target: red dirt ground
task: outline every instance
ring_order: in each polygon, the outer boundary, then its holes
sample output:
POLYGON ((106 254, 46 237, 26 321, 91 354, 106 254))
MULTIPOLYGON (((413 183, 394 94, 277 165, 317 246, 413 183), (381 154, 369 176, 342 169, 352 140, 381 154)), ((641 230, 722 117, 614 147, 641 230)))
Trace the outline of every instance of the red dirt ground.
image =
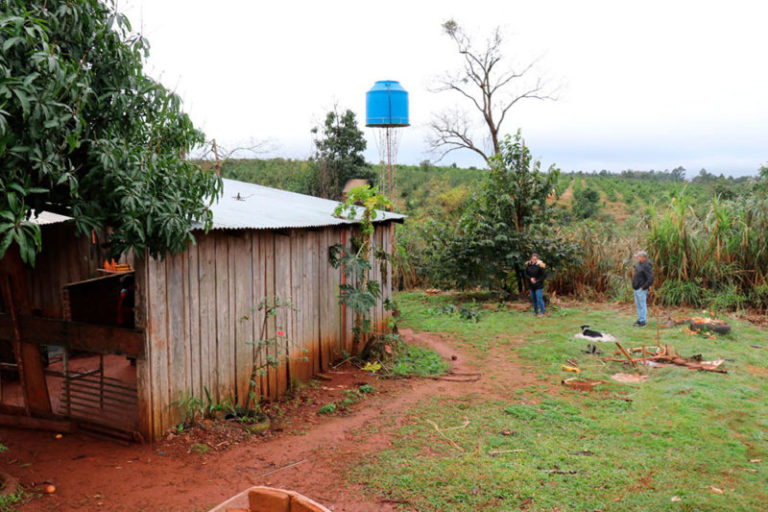
POLYGON ((494 396, 508 396, 512 390, 535 382, 534 377, 523 375, 510 347, 495 349, 481 363, 467 358, 447 340, 433 334, 404 330, 400 332, 405 341, 431 347, 451 362, 454 373, 484 373, 478 381, 459 382, 443 379, 380 379, 348 366, 329 373, 331 380, 301 389, 294 398, 269 409, 274 428, 266 436, 233 436, 234 431, 210 423, 207 430, 196 429, 151 445, 127 445, 77 434, 56 439, 54 433, 0 429, 0 441, 9 448, 0 457, 6 464, 5 470, 18 477, 28 492, 38 492, 48 483, 56 485, 56 493, 31 499, 20 511, 205 511, 251 485, 266 485, 295 490, 336 511, 392 511, 395 505, 377 497, 366 495, 363 488, 344 480, 344 470, 369 453, 374 453, 391 443, 387 428, 376 427, 402 423, 407 410, 421 400, 436 395, 447 396, 477 393, 494 396), (351 407, 350 413, 328 417, 317 415, 318 409, 327 402, 342 398, 344 389, 353 389, 363 383, 370 383, 377 392, 351 407), (208 453, 198 454, 191 448, 197 442, 212 446, 208 453))

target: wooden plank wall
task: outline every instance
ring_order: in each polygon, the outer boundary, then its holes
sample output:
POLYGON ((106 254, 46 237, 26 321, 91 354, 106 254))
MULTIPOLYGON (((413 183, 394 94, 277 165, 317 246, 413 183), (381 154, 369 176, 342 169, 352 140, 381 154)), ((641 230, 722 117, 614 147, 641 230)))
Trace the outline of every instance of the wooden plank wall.
MULTIPOLYGON (((266 398, 277 399, 295 382, 307 380, 353 350, 352 341, 353 315, 347 310, 345 322, 338 300, 341 271, 330 266, 327 248, 344 240, 349 244, 352 236, 352 226, 280 231, 250 230, 219 230, 199 235, 196 243, 183 253, 162 260, 148 259, 137 263, 137 282, 144 284, 145 313, 147 321, 145 359, 139 362, 138 374, 140 430, 147 439, 154 439, 179 422, 183 415, 177 404, 185 395, 205 399, 208 393, 218 403, 229 399, 245 405, 253 363, 263 364, 269 355, 280 362, 276 368, 269 368, 256 379, 259 393, 266 398), (282 308, 267 323, 263 334, 264 312, 257 310, 261 302, 276 297, 291 302, 291 308, 282 308), (260 347, 253 342, 261 338, 274 339, 280 331, 289 342, 260 347)), ((392 224, 378 224, 374 244, 388 251, 392 224)), ((379 327, 388 317, 381 300, 376 308, 374 320, 379 327)), ((382 285, 383 297, 391 297, 391 275, 382 285)), ((371 279, 380 279, 379 264, 375 262, 371 279)))
POLYGON ((87 237, 77 237, 73 223, 59 223, 41 226, 43 250, 37 255, 35 268, 27 268, 27 279, 28 291, 33 312, 40 316, 52 318, 63 318, 62 286, 73 282, 85 280, 95 276, 99 261, 98 252, 92 247, 87 237))
MULTIPOLYGON (((69 222, 41 225, 42 250, 36 257, 35 267, 26 267, 26 278, 32 310, 34 315, 51 318, 65 318, 62 296, 62 287, 68 284, 93 278, 101 275, 96 270, 102 266, 106 252, 96 244, 87 236, 78 236, 73 223, 69 222)), ((120 258, 120 262, 134 264, 134 253, 130 252, 120 258)), ((97 243, 106 242, 106 234, 97 235, 97 243)))

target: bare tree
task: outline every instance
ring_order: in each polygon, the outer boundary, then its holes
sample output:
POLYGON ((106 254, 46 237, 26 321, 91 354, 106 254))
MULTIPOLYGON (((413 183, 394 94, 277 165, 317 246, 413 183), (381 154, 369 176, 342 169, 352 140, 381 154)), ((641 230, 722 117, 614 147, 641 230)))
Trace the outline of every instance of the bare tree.
POLYGON ((455 109, 436 114, 430 124, 433 133, 428 140, 431 151, 439 154, 440 160, 454 150, 465 149, 478 153, 488 163, 491 156, 499 152, 500 131, 510 109, 523 99, 555 99, 551 94, 545 91, 546 85, 540 77, 530 77, 538 62, 538 58, 519 68, 504 66, 503 39, 499 26, 495 29, 483 48, 475 48, 472 40, 454 20, 449 20, 442 24, 443 30, 454 42, 463 60, 463 66, 459 71, 446 74, 439 78, 433 92, 453 91, 459 94, 481 114, 483 123, 487 126, 490 145, 486 145, 477 141, 472 131, 472 116, 465 111, 455 109))

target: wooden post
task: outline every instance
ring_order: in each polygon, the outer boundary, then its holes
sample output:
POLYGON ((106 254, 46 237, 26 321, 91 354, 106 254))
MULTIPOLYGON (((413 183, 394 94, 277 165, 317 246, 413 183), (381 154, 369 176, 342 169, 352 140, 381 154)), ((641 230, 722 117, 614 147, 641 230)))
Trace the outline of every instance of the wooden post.
POLYGON ((21 338, 21 332, 19 328, 18 315, 31 315, 24 267, 17 246, 13 245, 6 252, 5 256, 0 262, 0 284, 4 304, 10 314, 13 328, 13 346, 24 397, 26 415, 38 414, 49 416, 52 412, 40 349, 37 344, 25 343, 21 338))

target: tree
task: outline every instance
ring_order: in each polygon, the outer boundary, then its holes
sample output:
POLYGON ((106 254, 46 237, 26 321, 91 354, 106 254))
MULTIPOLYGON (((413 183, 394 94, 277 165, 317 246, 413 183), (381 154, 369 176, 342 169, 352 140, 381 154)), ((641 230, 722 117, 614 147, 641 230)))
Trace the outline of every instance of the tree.
POLYGON ((539 160, 534 162, 518 131, 514 138, 508 136, 500 142, 500 153, 491 158, 491 171, 482 189, 470 202, 456 224, 434 221, 426 233, 427 244, 426 259, 429 273, 439 284, 464 288, 478 286, 494 290, 511 291, 512 283, 516 281, 519 291, 523 292, 522 275, 524 263, 531 252, 536 251, 551 265, 555 266, 573 255, 574 247, 553 235, 549 225, 555 212, 547 200, 554 192, 560 171, 553 165, 545 172, 541 171, 539 160))
POLYGON ((449 73, 438 79, 437 92, 452 91, 464 98, 480 116, 483 123, 488 130, 489 146, 480 143, 472 131, 472 116, 461 110, 451 110, 437 114, 430 123, 433 134, 429 140, 430 149, 439 153, 441 158, 454 150, 467 149, 481 156, 490 167, 491 157, 500 152, 501 128, 511 108, 521 101, 528 99, 554 99, 545 89, 545 85, 540 77, 530 77, 537 63, 537 59, 520 67, 506 66, 503 54, 503 37, 498 26, 492 33, 484 47, 476 48, 471 39, 455 20, 449 20, 442 24, 443 30, 454 43, 463 61, 463 68, 456 73, 449 73))
POLYGON ((754 190, 759 193, 768 193, 768 164, 760 167, 756 181, 754 186, 754 190))
POLYGON ((686 173, 686 169, 682 166, 678 166, 671 171, 671 176, 674 182, 681 182, 685 181, 686 173))
POLYGON ((155 256, 182 250, 192 238, 190 228, 198 223, 209 226, 212 218, 208 205, 220 192, 221 182, 214 171, 205 172, 185 158, 189 151, 205 139, 182 111, 180 98, 143 73, 143 60, 148 54, 148 43, 140 36, 131 34, 129 20, 98 0, 5 0, 0 20, 0 184, 0 259, 13 244, 17 244, 22 261, 32 264, 41 246, 40 228, 29 221, 32 212, 52 211, 72 216, 81 234, 110 227, 109 245, 113 255, 132 248, 140 253, 147 249, 155 256))
POLYGON ((319 136, 315 139, 316 153, 314 157, 316 168, 309 187, 311 194, 335 200, 341 199, 343 188, 347 181, 354 178, 371 179, 376 177, 365 161, 363 154, 367 144, 363 133, 358 127, 355 113, 347 109, 342 115, 335 108, 326 115, 323 126, 313 128, 312 133, 319 136))

